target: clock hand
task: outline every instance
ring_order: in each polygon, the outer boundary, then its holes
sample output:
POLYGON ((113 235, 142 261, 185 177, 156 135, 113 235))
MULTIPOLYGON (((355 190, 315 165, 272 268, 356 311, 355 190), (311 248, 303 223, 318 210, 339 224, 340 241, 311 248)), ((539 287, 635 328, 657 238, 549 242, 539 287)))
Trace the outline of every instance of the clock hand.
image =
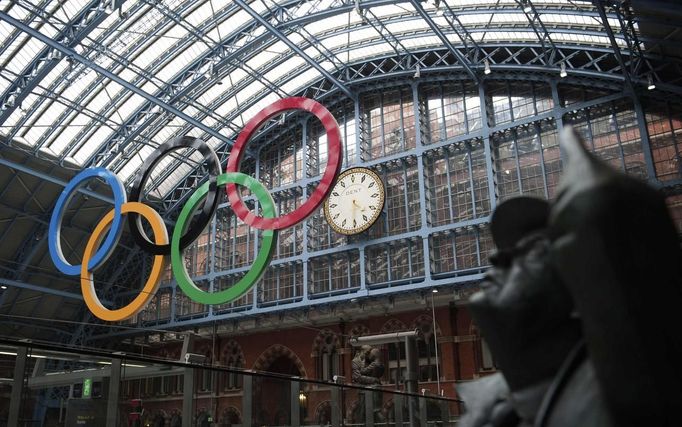
POLYGON ((362 207, 358 204, 357 203, 355 199, 353 199, 352 202, 354 206, 355 207, 356 207, 360 208, 361 212, 364 212, 366 209, 362 207))

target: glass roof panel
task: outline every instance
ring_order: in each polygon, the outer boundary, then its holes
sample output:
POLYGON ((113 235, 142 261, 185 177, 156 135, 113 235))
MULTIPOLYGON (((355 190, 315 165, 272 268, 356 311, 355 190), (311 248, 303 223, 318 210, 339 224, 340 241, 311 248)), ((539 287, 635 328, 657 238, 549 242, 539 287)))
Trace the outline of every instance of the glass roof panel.
MULTIPOLYGON (((252 26, 253 18, 233 3, 204 0, 164 0, 160 2, 138 2, 127 0, 119 12, 111 13, 74 49, 150 94, 157 94, 170 89, 167 84, 181 76, 186 78, 172 89, 181 90, 194 80, 201 84, 175 105, 209 126, 219 126, 216 118, 233 118, 237 127, 277 97, 270 85, 277 85, 285 92, 294 94, 323 76, 263 26, 252 26), (220 68, 221 78, 206 79, 210 64, 202 58, 214 49, 231 60, 220 68), (218 49, 218 42, 230 39, 233 44, 218 49), (198 106, 213 110, 207 118, 198 106), (258 45, 251 44, 257 36, 264 36, 258 45), (193 73, 183 74, 188 67, 193 73)), ((332 74, 344 68, 344 63, 395 55, 395 51, 442 48, 443 43, 409 1, 373 7, 363 17, 354 11, 333 14, 323 19, 308 19, 320 11, 347 6, 353 2, 333 0, 295 2, 291 0, 253 0, 248 5, 258 13, 271 15, 270 22, 332 74), (306 20, 304 27, 287 25, 287 21, 299 18, 306 20), (333 63, 326 59, 331 50, 333 63)), ((85 162, 115 130, 148 101, 106 78, 101 84, 99 75, 76 63, 71 65, 63 58, 23 103, 23 107, 35 110, 18 133, 30 144, 48 144, 43 152, 58 155, 68 147, 76 161, 85 162), (45 96, 57 96, 85 108, 75 112, 72 105, 52 102, 45 96), (103 114, 106 126, 92 114, 103 114), (56 123, 65 112, 66 121, 56 123), (46 94, 47 87, 55 93, 46 94)), ((538 44, 538 37, 516 0, 442 0, 438 11, 433 0, 421 4, 455 47, 462 44, 450 25, 444 3, 453 9, 472 37, 488 49, 509 42, 538 44)), ((532 0, 554 43, 565 45, 611 47, 591 1, 532 0)), ((31 3, 0 0, 0 7, 53 38, 90 3, 86 0, 49 0, 31 3), (39 7, 49 15, 36 16, 29 12, 34 7, 39 7)), ((0 90, 3 94, 46 46, 0 21, 0 90)), ((174 118, 169 124, 143 131, 138 138, 151 138, 157 144, 180 131, 203 136, 203 130, 187 125, 184 120, 174 118)), ((119 164, 121 176, 130 176, 140 164, 139 156, 133 155, 119 164)), ((22 120, 22 112, 16 107, 0 128, 5 133, 22 120)), ((609 23, 613 28, 620 46, 625 47, 617 19, 610 18, 609 23)), ((181 168, 163 184, 168 190, 187 171, 181 168)), ((216 138, 210 138, 211 144, 221 144, 216 138)))

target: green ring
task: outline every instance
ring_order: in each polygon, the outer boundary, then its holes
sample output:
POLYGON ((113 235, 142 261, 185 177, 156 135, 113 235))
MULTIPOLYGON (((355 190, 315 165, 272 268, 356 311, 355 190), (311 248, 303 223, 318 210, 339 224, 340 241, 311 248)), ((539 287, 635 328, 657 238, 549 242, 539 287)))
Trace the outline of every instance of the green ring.
MULTIPOLYGON (((178 285, 188 297, 198 303, 214 305, 231 302, 244 294, 261 278, 273 255, 277 239, 277 231, 264 229, 262 243, 256 258, 251 268, 244 277, 231 287, 225 290, 217 292, 207 292, 197 287, 189 276, 182 258, 182 252, 180 248, 180 240, 190 220, 195 209, 207 194, 210 182, 206 182, 193 193, 181 211, 173 232, 171 243, 171 256, 172 270, 178 285)), ((232 183, 244 186, 254 194, 260 203, 263 211, 263 216, 269 218, 276 218, 276 213, 274 201, 267 189, 257 180, 243 173, 237 172, 233 173, 223 173, 217 177, 217 186, 223 186, 232 183)))

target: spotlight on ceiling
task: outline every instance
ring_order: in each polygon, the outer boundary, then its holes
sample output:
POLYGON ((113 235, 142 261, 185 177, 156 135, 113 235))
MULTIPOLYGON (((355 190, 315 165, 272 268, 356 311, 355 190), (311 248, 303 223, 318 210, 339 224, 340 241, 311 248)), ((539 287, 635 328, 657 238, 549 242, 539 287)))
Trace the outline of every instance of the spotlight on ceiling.
POLYGON ((653 80, 652 76, 648 76, 648 84, 647 89, 650 90, 654 90, 656 87, 653 81, 653 80))
POLYGON ((490 65, 488 60, 486 58, 484 61, 484 74, 487 75, 491 73, 490 65))
POLYGON ((420 78, 421 76, 420 66, 417 63, 416 68, 416 70, 413 76, 415 78, 420 78))
POLYGON ((437 288, 433 288, 435 289, 432 289, 432 293, 438 293, 439 292, 437 288))
POLYGON ((562 62, 561 64, 560 71, 560 76, 561 78, 565 78, 567 75, 567 73, 565 63, 562 62))

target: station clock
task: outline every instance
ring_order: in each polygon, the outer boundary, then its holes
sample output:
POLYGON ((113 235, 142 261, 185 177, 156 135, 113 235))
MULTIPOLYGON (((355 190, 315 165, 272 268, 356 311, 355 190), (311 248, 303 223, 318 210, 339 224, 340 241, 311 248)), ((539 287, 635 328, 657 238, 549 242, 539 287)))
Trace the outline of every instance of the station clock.
POLYGON ((377 173, 369 169, 361 167, 355 167, 342 172, 324 205, 325 217, 330 226, 338 233, 346 235, 358 234, 366 230, 376 222, 382 211, 385 200, 385 194, 383 182, 377 173))

